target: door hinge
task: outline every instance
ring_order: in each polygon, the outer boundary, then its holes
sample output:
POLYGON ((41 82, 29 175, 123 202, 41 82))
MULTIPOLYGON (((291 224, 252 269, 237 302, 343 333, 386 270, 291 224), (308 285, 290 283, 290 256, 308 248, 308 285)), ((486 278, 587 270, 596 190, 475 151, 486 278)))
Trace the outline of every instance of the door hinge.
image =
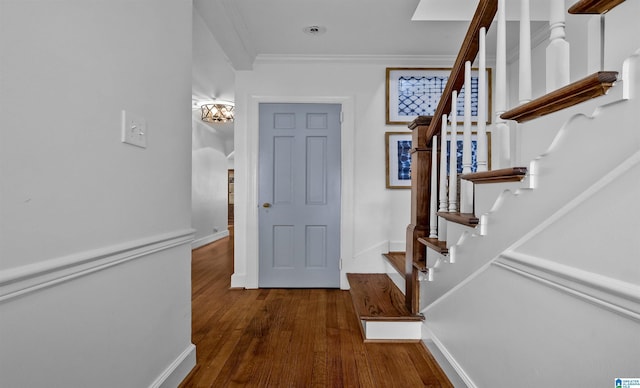
POLYGON ((342 270, 343 266, 343 260, 341 259, 339 259, 339 270, 342 270))
POLYGON ((344 113, 342 110, 340 113, 340 123, 343 123, 344 119, 344 113))

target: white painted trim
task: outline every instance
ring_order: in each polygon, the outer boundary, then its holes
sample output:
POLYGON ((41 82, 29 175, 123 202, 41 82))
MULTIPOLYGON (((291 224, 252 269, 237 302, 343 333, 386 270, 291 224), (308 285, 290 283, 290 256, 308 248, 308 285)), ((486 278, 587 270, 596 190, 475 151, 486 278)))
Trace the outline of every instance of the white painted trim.
POLYGON ((446 360, 449 367, 449 371, 455 373, 464 383, 469 388, 477 388, 477 386, 467 374, 462 367, 439 339, 435 335, 431 329, 427 326, 426 321, 422 325, 422 341, 433 354, 432 347, 428 345, 430 341, 435 346, 437 350, 446 360))
POLYGON ((494 265, 536 281, 565 293, 582 299, 593 304, 634 320, 640 321, 640 286, 552 261, 526 254, 513 251, 503 253, 495 262, 494 265))
POLYGON ((226 237, 229 236, 229 231, 228 229, 221 232, 215 233, 192 241, 191 245, 191 249, 193 250, 211 243, 226 237))
POLYGON ((445 66, 450 66, 456 59, 456 55, 292 55, 270 54, 258 54, 255 59, 254 66, 260 64, 282 64, 327 63, 354 63, 377 64, 388 65, 391 63, 403 63, 408 64, 412 63, 422 66, 426 63, 430 64, 441 63, 445 66))
POLYGON ((406 241, 402 240, 403 241, 390 241, 389 244, 389 251, 392 252, 401 252, 406 251, 406 241))
POLYGON ((80 252, 70 255, 0 271, 0 302, 80 277, 126 262, 174 247, 190 243, 193 238, 194 229, 185 229, 110 246, 88 251, 80 252))
MULTIPOLYGON (((354 161, 352 156, 355 152, 355 96, 251 96, 248 104, 246 134, 247 155, 244 156, 247 169, 246 202, 242 205, 246 206, 246 223, 242 229, 240 222, 236 231, 236 242, 241 241, 243 232, 246 245, 246 254, 244 258, 238 256, 240 250, 236 250, 237 259, 245 261, 246 273, 239 276, 232 276, 232 286, 250 288, 258 288, 259 247, 258 220, 258 154, 259 150, 258 137, 259 103, 298 103, 341 104, 344 115, 341 130, 341 155, 342 161, 341 168, 342 172, 341 195, 341 240, 340 259, 351 261, 353 257, 354 225, 354 194, 355 170, 354 161), (244 275, 243 285, 239 283, 244 275)), ((341 270, 340 288, 345 289, 349 288, 344 269, 350 266, 344 264, 341 270)))
POLYGON ((148 388, 170 388, 177 387, 195 366, 196 364, 196 348, 194 344, 190 344, 167 368, 148 388))
POLYGON ((447 358, 445 356, 431 339, 423 339, 422 342, 429 352, 433 356, 436 361, 438 365, 443 371, 453 386, 460 388, 465 387, 469 387, 458 374, 447 358))
POLYGON ((422 322, 418 321, 364 321, 362 322, 364 329, 366 340, 421 340, 421 328, 422 322))
POLYGON ((233 288, 245 288, 247 283, 246 278, 246 273, 233 273, 231 277, 231 283, 230 287, 233 288))

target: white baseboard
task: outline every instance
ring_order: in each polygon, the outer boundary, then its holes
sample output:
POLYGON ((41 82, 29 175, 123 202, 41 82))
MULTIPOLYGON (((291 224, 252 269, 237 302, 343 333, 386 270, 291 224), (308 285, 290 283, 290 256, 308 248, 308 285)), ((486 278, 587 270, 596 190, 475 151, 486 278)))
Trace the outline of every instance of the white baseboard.
POLYGON ((149 388, 174 388, 178 386, 195 366, 196 364, 196 345, 190 344, 165 370, 150 386, 149 388))
POLYGON ((244 273, 233 273, 231 277, 231 288, 245 288, 246 284, 246 274, 244 273))
POLYGON ((191 246, 192 250, 206 245, 228 236, 229 236, 229 231, 228 229, 223 231, 212 234, 195 240, 191 243, 191 246))
POLYGON ((453 386, 457 388, 469 387, 475 387, 475 385, 469 385, 465 383, 456 370, 452 365, 447 358, 440 349, 431 339, 423 339, 422 341, 425 346, 434 358, 453 386))
POLYGON ((406 250, 406 241, 402 240, 403 241, 390 241, 389 244, 389 251, 392 252, 405 252, 406 250))
POLYGON ((442 343, 436 338, 431 330, 423 322, 422 327, 422 342, 433 356, 454 387, 459 388, 457 387, 477 388, 477 387, 459 364, 442 343))

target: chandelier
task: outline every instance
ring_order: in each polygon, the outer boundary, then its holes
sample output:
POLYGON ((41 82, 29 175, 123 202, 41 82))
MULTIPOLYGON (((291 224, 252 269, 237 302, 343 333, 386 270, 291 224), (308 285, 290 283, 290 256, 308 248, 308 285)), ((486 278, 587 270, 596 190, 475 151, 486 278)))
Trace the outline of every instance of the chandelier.
POLYGON ((201 118, 203 121, 220 123, 223 122, 232 122, 234 119, 234 105, 226 103, 212 103, 210 104, 205 104, 201 106, 201 118))

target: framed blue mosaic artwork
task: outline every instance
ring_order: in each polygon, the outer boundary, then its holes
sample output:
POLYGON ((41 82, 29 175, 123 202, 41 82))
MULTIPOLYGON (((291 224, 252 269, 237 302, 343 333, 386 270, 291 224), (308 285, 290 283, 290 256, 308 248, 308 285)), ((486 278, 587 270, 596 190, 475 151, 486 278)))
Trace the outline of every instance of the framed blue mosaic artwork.
MULTIPOLYGON (((385 132, 386 160, 386 187, 392 189, 411 188, 411 133, 405 132, 385 132)), ((463 132, 458 132, 456 136, 457 150, 457 169, 458 173, 462 173, 462 160, 463 132)), ((472 172, 477 172, 477 133, 472 133, 471 145, 472 149, 472 172)), ((491 169, 491 133, 487 131, 488 159, 488 168, 491 169)), ((447 171, 449 171, 449 161, 451 138, 449 133, 447 136, 447 171)))
MULTIPOLYGON (((406 124, 411 122, 419 116, 433 116, 440 100, 443 91, 446 85, 451 69, 443 68, 386 68, 386 124, 406 124)), ((477 122, 478 110, 478 69, 472 69, 471 100, 471 115, 472 122, 477 122)), ((491 113, 491 69, 487 69, 487 99, 488 103, 486 116, 490 121, 491 113)), ((464 85, 458 96, 458 118, 462 122, 464 114, 464 85)))
POLYGON ((408 132, 385 132, 386 160, 386 187, 394 189, 401 188, 411 188, 411 152, 412 134, 408 132))

